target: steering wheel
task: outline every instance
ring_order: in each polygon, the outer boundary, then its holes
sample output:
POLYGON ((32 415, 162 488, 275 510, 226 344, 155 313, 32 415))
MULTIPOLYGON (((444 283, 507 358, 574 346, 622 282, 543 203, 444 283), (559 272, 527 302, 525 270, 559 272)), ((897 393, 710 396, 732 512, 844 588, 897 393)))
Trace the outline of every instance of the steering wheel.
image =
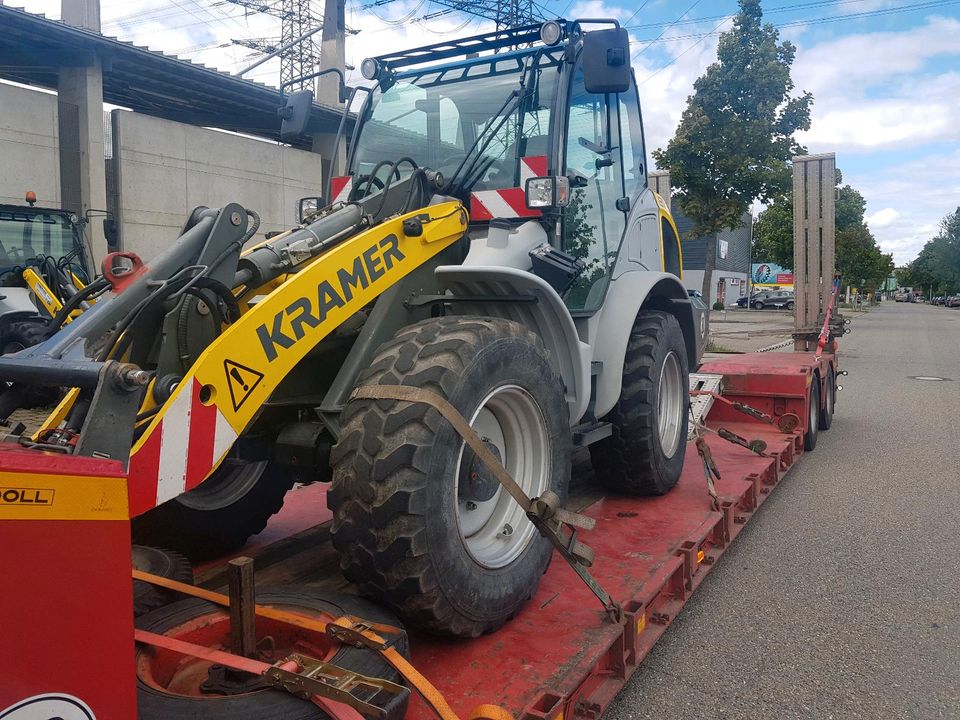
MULTIPOLYGON (((357 198, 361 198, 374 193, 369 192, 369 186, 373 186, 377 191, 383 190, 385 186, 385 182, 374 175, 368 174, 361 175, 356 178, 352 195, 357 198), (360 192, 364 185, 368 186, 363 193, 360 192)), ((400 180, 400 174, 399 167, 395 167, 392 174, 395 180, 400 180)))

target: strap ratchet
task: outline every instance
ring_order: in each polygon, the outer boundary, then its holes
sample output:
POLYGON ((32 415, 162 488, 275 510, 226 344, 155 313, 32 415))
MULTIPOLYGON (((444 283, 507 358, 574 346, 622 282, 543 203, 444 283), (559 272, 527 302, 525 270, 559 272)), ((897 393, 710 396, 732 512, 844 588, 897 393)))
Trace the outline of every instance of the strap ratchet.
MULTIPOLYGON (((379 653, 426 702, 441 720, 460 720, 439 691, 405 658, 394 647, 389 646, 381 634, 396 634, 403 631, 391 626, 373 623, 350 616, 343 616, 331 623, 296 613, 257 604, 254 609, 256 615, 317 632, 325 633, 333 638, 348 637, 354 640, 349 644, 361 643, 379 653)), ((230 605, 229 596, 134 569, 132 573, 133 578, 226 607, 230 605)), ((143 643, 158 644, 149 639, 143 639, 143 643)), ((342 716, 340 720, 358 720, 342 716)), ((143 636, 143 631, 137 630, 138 636, 143 636)), ((226 653, 222 653, 230 657, 238 657, 226 653)), ((185 654, 196 654, 191 651, 185 654)))

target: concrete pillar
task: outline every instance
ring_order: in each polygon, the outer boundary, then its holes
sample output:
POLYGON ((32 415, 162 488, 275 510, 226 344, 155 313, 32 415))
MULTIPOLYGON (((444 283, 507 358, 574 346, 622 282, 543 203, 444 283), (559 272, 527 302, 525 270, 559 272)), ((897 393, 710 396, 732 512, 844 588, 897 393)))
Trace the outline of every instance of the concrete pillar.
MULTIPOLYGON (((65 206, 83 215, 90 210, 105 210, 107 206, 105 168, 102 69, 99 58, 92 58, 86 67, 67 67, 59 69, 58 86, 62 197, 65 206), (77 207, 67 205, 72 200, 77 207)), ((100 32, 100 15, 99 0, 62 0, 61 17, 64 23, 100 32)), ((93 261, 98 265, 108 250, 102 230, 102 216, 94 216, 88 227, 88 237, 93 261)))
MULTIPOLYGON (((794 240, 795 334, 809 334, 819 331, 830 300, 835 269, 835 199, 836 175, 835 154, 828 154, 793 157, 794 240)), ((808 351, 814 349, 816 342, 795 336, 795 351, 808 351)))
MULTIPOLYGON (((324 5, 323 28, 321 32, 321 43, 320 66, 321 70, 337 68, 345 72, 345 0, 326 0, 324 5)), ((313 138, 313 151, 322 155, 322 165, 324 185, 330 176, 332 167, 338 175, 344 173, 346 161, 346 143, 341 143, 340 148, 335 148, 336 128, 329 132, 315 134, 313 138)), ((340 108, 338 79, 333 73, 319 78, 317 89, 318 103, 333 108, 340 108)))
POLYGON ((671 188, 670 184, 671 180, 669 171, 653 171, 648 174, 648 186, 663 198, 669 211, 671 208, 671 188))

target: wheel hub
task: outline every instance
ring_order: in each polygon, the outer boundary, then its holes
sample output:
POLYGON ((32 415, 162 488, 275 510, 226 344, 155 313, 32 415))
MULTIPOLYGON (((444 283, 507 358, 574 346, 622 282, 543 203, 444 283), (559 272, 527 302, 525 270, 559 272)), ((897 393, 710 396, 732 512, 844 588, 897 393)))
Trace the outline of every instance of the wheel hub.
POLYGON ((206 681, 200 685, 200 690, 204 693, 223 695, 238 695, 269 688, 263 677, 249 673, 232 669, 215 663, 208 669, 206 681))
MULTIPOLYGON (((482 462, 464 444, 457 462, 457 519, 464 546, 478 564, 491 569, 505 567, 515 560, 536 536, 536 529, 526 516, 525 512, 501 486, 482 462)), ((537 497, 549 488, 551 474, 549 449, 550 443, 543 414, 538 404, 526 390, 509 384, 492 390, 480 404, 470 421, 472 427, 528 496, 537 497)))
MULTIPOLYGON (((501 486, 492 471, 474 452, 471 448, 465 447, 459 475, 459 497, 462 502, 471 502, 475 503, 484 502, 492 499, 501 486)), ((503 459, 499 449, 487 436, 482 438, 484 445, 502 465, 503 459)))

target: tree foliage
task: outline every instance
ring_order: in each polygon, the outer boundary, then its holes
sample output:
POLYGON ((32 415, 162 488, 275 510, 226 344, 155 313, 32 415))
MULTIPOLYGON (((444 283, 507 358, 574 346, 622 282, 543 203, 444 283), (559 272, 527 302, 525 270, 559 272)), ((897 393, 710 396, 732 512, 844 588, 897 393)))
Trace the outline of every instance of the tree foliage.
POLYGON ((903 287, 928 288, 934 293, 953 294, 960 292, 960 207, 955 212, 949 214, 941 221, 938 234, 926 243, 916 259, 906 266, 897 270, 898 284, 903 287))
MULTIPOLYGON (((882 253, 865 221, 866 202, 861 193, 849 185, 842 185, 842 174, 837 170, 836 229, 836 268, 847 283, 872 289, 879 286, 893 271, 892 255, 882 253)), ((777 199, 761 213, 754 225, 754 242, 753 257, 759 260, 775 263, 793 270, 793 203, 792 192, 788 192, 777 199)))
MULTIPOLYGON (((744 212, 758 199, 766 202, 785 193, 791 182, 790 157, 803 151, 793 137, 796 130, 809 129, 810 93, 791 98, 794 85, 789 72, 795 56, 795 47, 789 42, 780 43, 778 31, 770 24, 763 24, 760 0, 740 0, 732 31, 721 33, 716 60, 695 83, 679 126, 667 148, 653 153, 659 167, 669 169, 675 190, 673 198, 680 210, 694 221, 691 236, 712 235, 724 229, 737 227, 744 212)), ((707 252, 702 293, 709 298, 716 253, 707 252)))

